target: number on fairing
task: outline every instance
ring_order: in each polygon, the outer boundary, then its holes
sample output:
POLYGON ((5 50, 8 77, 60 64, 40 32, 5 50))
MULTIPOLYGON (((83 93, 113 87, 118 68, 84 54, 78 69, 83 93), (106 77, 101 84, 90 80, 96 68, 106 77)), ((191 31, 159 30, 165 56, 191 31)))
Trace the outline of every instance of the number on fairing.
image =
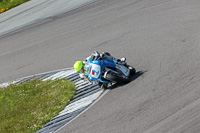
POLYGON ((92 69, 90 73, 90 76, 94 78, 98 78, 100 74, 100 66, 95 64, 92 64, 92 69))

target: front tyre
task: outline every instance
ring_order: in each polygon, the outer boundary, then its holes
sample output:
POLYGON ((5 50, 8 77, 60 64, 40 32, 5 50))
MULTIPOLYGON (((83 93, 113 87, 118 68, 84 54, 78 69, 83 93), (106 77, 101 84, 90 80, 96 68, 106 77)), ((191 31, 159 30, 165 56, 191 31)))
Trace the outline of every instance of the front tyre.
POLYGON ((108 84, 106 83, 99 82, 98 84, 100 88, 105 90, 106 89, 108 88, 108 84))

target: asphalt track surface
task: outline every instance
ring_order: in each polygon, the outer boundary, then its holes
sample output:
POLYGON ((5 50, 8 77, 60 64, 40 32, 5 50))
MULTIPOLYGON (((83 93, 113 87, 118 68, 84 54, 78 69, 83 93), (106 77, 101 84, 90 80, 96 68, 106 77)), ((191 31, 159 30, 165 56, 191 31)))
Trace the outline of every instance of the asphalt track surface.
POLYGON ((116 57, 126 57, 128 63, 135 67, 138 72, 132 79, 134 80, 128 84, 114 87, 100 100, 92 107, 69 124, 58 131, 60 133, 92 133, 96 132, 101 133, 200 133, 200 0, 99 0, 93 3, 75 10, 52 17, 12 33, 0 37, 0 82, 4 82, 18 78, 34 74, 73 66, 74 61, 83 59, 89 55, 95 50, 101 51, 107 51, 116 57))

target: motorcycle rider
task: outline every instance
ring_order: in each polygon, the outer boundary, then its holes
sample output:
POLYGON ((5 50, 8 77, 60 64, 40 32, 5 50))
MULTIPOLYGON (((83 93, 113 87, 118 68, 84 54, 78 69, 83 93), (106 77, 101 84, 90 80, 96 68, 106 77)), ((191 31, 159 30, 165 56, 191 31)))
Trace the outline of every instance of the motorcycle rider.
MULTIPOLYGON (((88 63, 88 59, 93 60, 91 61, 95 60, 108 59, 113 60, 120 63, 125 64, 126 64, 126 58, 117 59, 114 57, 109 54, 111 53, 105 52, 104 52, 101 54, 100 55, 98 51, 94 51, 92 54, 83 61, 76 61, 74 65, 74 67, 75 71, 79 72, 79 77, 80 75, 81 79, 84 79, 89 82, 93 84, 94 84, 96 83, 92 81, 88 78, 87 74, 89 75, 91 69, 91 65, 88 63)), ((104 84, 100 82, 98 82, 98 85, 102 88, 107 88, 107 84, 104 84)))

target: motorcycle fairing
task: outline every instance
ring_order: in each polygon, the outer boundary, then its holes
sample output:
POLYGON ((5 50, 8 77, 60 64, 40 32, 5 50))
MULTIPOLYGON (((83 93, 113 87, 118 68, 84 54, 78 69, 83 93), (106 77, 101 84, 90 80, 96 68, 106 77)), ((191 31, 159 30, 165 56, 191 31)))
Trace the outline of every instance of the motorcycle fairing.
POLYGON ((93 60, 93 61, 90 59, 88 59, 89 64, 91 64, 91 69, 88 75, 88 77, 89 77, 91 81, 95 81, 100 80, 98 81, 103 82, 110 83, 110 81, 108 81, 102 78, 102 71, 103 71, 105 67, 110 67, 115 68, 116 66, 114 61, 112 60, 105 59, 101 60, 93 60))

